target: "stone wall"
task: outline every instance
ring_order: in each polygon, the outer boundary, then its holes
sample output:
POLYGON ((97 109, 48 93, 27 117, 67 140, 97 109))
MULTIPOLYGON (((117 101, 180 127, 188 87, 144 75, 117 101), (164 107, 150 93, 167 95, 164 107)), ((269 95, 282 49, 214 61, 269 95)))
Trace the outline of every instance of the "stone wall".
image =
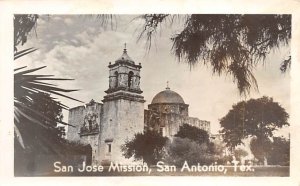
POLYGON ((99 148, 98 148, 101 122, 101 118, 103 117, 103 105, 100 103, 94 102, 93 100, 89 103, 85 105, 87 106, 81 106, 73 108, 69 110, 69 124, 76 126, 75 128, 69 126, 67 133, 67 139, 71 141, 77 141, 83 144, 90 144, 92 148, 92 158, 93 164, 98 164, 99 160, 99 151, 98 153, 99 148), (89 129, 89 125, 90 121, 94 129, 92 131, 89 129), (84 126, 85 124, 86 126, 87 130, 83 130, 84 126), (95 129, 95 125, 96 124, 100 127, 96 128, 95 129))
POLYGON ((186 116, 174 113, 164 113, 153 110, 145 110, 144 120, 145 122, 145 130, 154 130, 158 132, 162 132, 164 136, 168 137, 172 137, 178 132, 180 127, 184 124, 188 124, 204 130, 208 132, 209 135, 210 133, 210 123, 209 121, 201 120, 197 118, 191 117, 186 117, 186 116))
POLYGON ((99 153, 98 149, 99 150, 98 146, 99 142, 98 143, 99 139, 99 134, 95 134, 93 135, 82 136, 81 138, 80 141, 82 144, 90 144, 92 148, 92 164, 99 164, 100 160, 99 157, 99 153))
POLYGON ((179 127, 182 125, 184 116, 174 113, 163 113, 151 110, 145 110, 145 118, 144 116, 145 124, 145 130, 154 130, 160 133, 162 133, 162 135, 168 137, 172 137, 179 131, 179 127))
POLYGON ((100 159, 103 160, 116 162, 127 163, 132 162, 129 160, 124 158, 121 151, 121 147, 125 142, 126 140, 130 140, 134 137, 134 133, 143 132, 144 126, 144 106, 143 102, 138 102, 129 100, 119 99, 115 100, 105 101, 103 107, 103 111, 104 113, 101 124, 101 130, 99 150, 100 154, 100 159), (111 152, 108 151, 111 150, 111 152))
POLYGON ((68 123, 76 127, 69 126, 67 131, 66 138, 71 141, 78 141, 80 140, 79 131, 80 133, 80 128, 84 121, 85 110, 85 106, 80 106, 76 107, 69 109, 69 112, 68 123))
POLYGON ((197 118, 193 117, 188 117, 184 119, 184 123, 188 124, 192 126, 194 126, 203 130, 207 131, 209 135, 210 133, 210 122, 205 120, 201 120, 197 118))
POLYGON ((148 109, 151 110, 156 111, 162 113, 172 113, 179 114, 184 116, 188 116, 188 106, 190 106, 186 104, 170 103, 158 103, 160 104, 155 103, 157 104, 152 104, 148 105, 148 109))
POLYGON ((129 91, 141 91, 140 88, 140 70, 141 66, 140 65, 128 64, 126 66, 122 63, 117 63, 119 64, 110 65, 109 78, 109 87, 108 92, 115 90, 113 89, 123 88, 127 89, 129 91), (128 80, 130 71, 132 74, 131 84, 130 86, 128 85, 129 81, 128 80))

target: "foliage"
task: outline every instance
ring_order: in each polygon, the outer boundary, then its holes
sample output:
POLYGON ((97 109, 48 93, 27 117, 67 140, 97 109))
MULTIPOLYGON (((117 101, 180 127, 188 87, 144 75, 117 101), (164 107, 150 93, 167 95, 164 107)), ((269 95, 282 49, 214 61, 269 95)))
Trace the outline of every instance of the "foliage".
POLYGON ((232 161, 232 158, 231 154, 230 157, 227 152, 226 145, 223 141, 223 140, 219 138, 215 138, 213 136, 208 144, 208 152, 214 156, 215 161, 219 164, 227 164, 227 163, 232 161))
POLYGON ((58 102, 54 98, 49 95, 50 93, 54 94, 71 99, 77 100, 65 95, 61 93, 66 92, 76 91, 63 89, 57 87, 52 84, 46 83, 43 81, 64 80, 68 80, 70 79, 55 78, 51 78, 51 75, 31 75, 30 73, 34 72, 44 67, 37 68, 33 69, 20 71, 22 69, 26 67, 21 67, 23 68, 15 69, 14 80, 14 101, 15 123, 15 132, 18 139, 23 147, 25 148, 25 145, 23 144, 22 133, 24 133, 27 128, 22 126, 25 123, 29 123, 32 125, 38 125, 50 133, 53 132, 57 133, 56 123, 58 122, 65 125, 69 125, 67 123, 63 122, 61 116, 55 114, 59 114, 59 110, 63 109, 67 109, 68 107, 58 102), (56 109, 46 112, 45 108, 46 109, 51 107, 56 109), (45 96, 47 92, 48 96, 45 96))
MULTIPOLYGON (((251 87, 258 89, 257 83, 253 73, 253 71, 259 63, 264 62, 267 56, 272 49, 280 48, 281 45, 289 45, 291 37, 291 15, 274 15, 270 14, 266 15, 228 14, 197 14, 178 16, 179 15, 157 14, 146 14, 139 17, 144 20, 144 24, 139 39, 145 36, 148 42, 150 49, 152 38, 157 32, 161 28, 161 24, 166 23, 172 24, 174 20, 184 20, 183 28, 179 33, 175 34, 170 38, 173 43, 172 51, 179 61, 186 61, 190 66, 200 63, 211 66, 214 74, 220 75, 222 74, 231 75, 234 81, 236 81, 240 94, 246 94, 250 92, 251 87)), ((285 71, 288 67, 292 58, 289 58, 286 62, 282 64, 281 70, 285 71)))
POLYGON ((148 130, 143 133, 137 133, 132 140, 128 141, 126 141, 124 145, 122 145, 121 149, 125 158, 129 158, 133 157, 135 161, 136 160, 143 160, 149 165, 155 164, 160 160, 161 160, 164 154, 164 149, 163 149, 168 139, 169 138, 163 137, 158 133, 155 131, 148 130))
MULTIPOLYGON (((56 87, 56 85, 47 82, 66 80, 72 80, 70 79, 54 78, 50 75, 32 74, 45 67, 45 66, 37 68, 28 69, 25 66, 15 69, 14 80, 14 121, 15 153, 14 160, 15 168, 15 175, 29 175, 33 174, 37 171, 43 172, 48 168, 53 166, 53 161, 63 161, 78 157, 73 155, 80 154, 86 156, 90 163, 91 148, 80 144, 72 144, 64 139, 65 131, 63 126, 57 126, 57 122, 67 126, 68 124, 62 121, 62 109, 68 109, 67 106, 57 101, 51 94, 53 94, 79 101, 63 94, 74 90, 68 90, 56 87)), ((14 15, 14 61, 35 51, 35 48, 29 48, 18 52, 17 45, 26 43, 28 35, 35 26, 38 16, 36 15, 14 15)))
POLYGON ((282 62, 280 68, 281 72, 284 73, 289 69, 290 69, 291 65, 291 56, 290 56, 282 62))
POLYGON ((187 138, 196 142, 200 144, 204 143, 208 144, 209 140, 209 136, 207 132, 206 131, 193 126, 187 124, 183 124, 182 127, 181 125, 177 134, 175 134, 175 137, 186 138, 187 138))
POLYGON ((278 137, 274 137, 273 140, 270 151, 269 152, 267 156, 268 158, 268 164, 272 165, 276 165, 289 166, 290 162, 290 140, 288 140, 284 138, 278 137))
MULTIPOLYGON (((71 165, 78 165, 82 164, 82 158, 85 157, 87 165, 91 164, 92 154, 92 149, 90 145, 83 144, 76 142, 70 142, 65 139, 61 138, 54 138, 49 135, 43 130, 41 135, 47 135, 42 138, 36 136, 35 138, 36 133, 27 133, 30 135, 35 137, 28 138, 26 139, 35 139, 30 143, 26 149, 22 148, 16 139, 14 145, 14 176, 40 176, 45 173, 53 172, 53 162, 59 161, 71 165)), ((28 126, 30 127, 34 126, 29 124, 28 126)), ((27 132, 31 129, 26 129, 27 132)))
POLYGON ((260 138, 254 137, 256 138, 251 139, 250 144, 250 149, 256 159, 260 162, 264 162, 264 160, 267 156, 267 155, 271 149, 271 145, 272 143, 270 139, 268 138, 260 138))
MULTIPOLYGON (((62 111, 62 107, 61 107, 59 102, 55 101, 54 99, 50 97, 50 94, 39 92, 39 93, 32 95, 31 100, 26 99, 23 97, 19 98, 24 100, 22 102, 32 109, 27 111, 27 114, 32 116, 35 113, 31 110, 39 111, 40 114, 44 116, 44 117, 39 118, 40 121, 46 125, 54 127, 56 131, 58 137, 62 137, 65 135, 65 131, 63 126, 59 127, 57 126, 57 122, 62 122, 63 116, 62 111), (50 122, 52 121, 58 121, 56 122, 50 122), (48 120, 46 119, 44 118, 48 118, 48 120)), ((32 131, 35 132, 39 132, 37 131, 32 131)))
POLYGON ((14 17, 14 51, 17 51, 17 45, 21 44, 22 45, 27 42, 27 38, 32 29, 36 27, 36 24, 38 19, 38 15, 34 14, 15 14, 14 17))
MULTIPOLYGON (((85 155, 90 163, 91 159, 91 148, 81 144, 76 144, 69 142, 62 137, 66 134, 63 126, 57 126, 57 122, 64 125, 70 125, 62 121, 61 110, 69 108, 55 99, 52 95, 55 95, 81 102, 64 94, 75 90, 69 90, 58 87, 51 82, 73 79, 53 78, 52 75, 37 74, 38 70, 45 68, 45 66, 37 68, 25 69, 26 65, 22 67, 15 69, 14 80, 14 113, 15 159, 15 170, 22 174, 27 173, 34 170, 34 164, 37 160, 36 157, 55 157, 54 160, 69 160, 78 157, 76 154, 85 155)), ((28 37, 32 31, 37 25, 38 15, 34 14, 14 14, 14 61, 37 50, 33 47, 19 51, 17 47, 27 42, 28 37)), ((46 158, 42 162, 38 162, 38 166, 47 163, 51 166, 52 171, 53 161, 51 162, 46 158)), ((104 18, 106 16, 100 15, 98 19, 104 18)), ((103 22, 102 25, 106 24, 108 22, 103 22)))
POLYGON ((242 140, 250 136, 256 136, 259 140, 266 139, 273 136, 273 132, 278 129, 284 126, 289 125, 288 120, 289 116, 285 109, 281 107, 278 102, 274 102, 272 98, 266 97, 256 99, 251 99, 247 101, 242 101, 232 106, 232 109, 224 117, 220 119, 221 128, 221 132, 223 135, 224 141, 228 147, 234 147, 240 144, 242 144, 242 140))
MULTIPOLYGON (((53 136, 61 138, 64 132, 62 128, 57 128, 57 122, 67 126, 68 124, 62 121, 61 110, 69 108, 67 106, 62 104, 49 94, 53 94, 75 100, 80 101, 63 94, 67 92, 75 91, 77 90, 69 90, 56 87, 55 85, 44 81, 53 81, 70 80, 72 79, 57 78, 53 78, 52 75, 34 75, 32 74, 45 67, 46 66, 25 70, 26 66, 15 69, 14 80, 14 103, 15 135, 16 139, 25 150, 31 146, 36 146, 32 144, 37 140, 41 141, 50 139, 54 140, 53 136), (27 145, 23 142, 28 142, 27 145), (46 139, 47 135, 49 139, 46 139)), ((17 49, 17 45, 21 44, 23 45, 27 40, 27 36, 34 27, 38 18, 38 15, 27 15, 14 15, 14 22, 15 29, 14 34, 14 59, 16 60, 35 51, 37 49, 31 48, 19 51, 17 49)), ((45 147, 50 147, 52 143, 45 143, 45 147)))
POLYGON ((242 158, 247 156, 248 154, 248 152, 240 148, 236 148, 238 149, 235 149, 233 153, 237 160, 240 161, 241 159, 242 158))
POLYGON ((217 156, 221 156, 219 157, 223 156, 224 151, 225 149, 225 145, 222 143, 218 143, 220 142, 212 141, 214 142, 209 142, 208 147, 210 153, 212 153, 217 156))
POLYGON ((175 137, 172 141, 168 142, 166 146, 166 156, 164 159, 165 162, 171 165, 182 166, 185 161, 186 161, 191 165, 197 165, 197 163, 203 164, 206 165, 210 164, 214 162, 214 157, 212 154, 208 153, 208 149, 207 144, 201 143, 203 144, 200 144, 194 141, 187 138, 183 138, 175 137))

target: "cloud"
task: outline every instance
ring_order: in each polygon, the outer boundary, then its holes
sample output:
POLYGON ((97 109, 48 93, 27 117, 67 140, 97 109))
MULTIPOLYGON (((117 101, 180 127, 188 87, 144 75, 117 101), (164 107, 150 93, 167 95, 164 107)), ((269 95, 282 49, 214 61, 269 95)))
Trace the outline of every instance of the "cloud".
MULTIPOLYGON (((92 98, 98 101, 102 99, 105 94, 104 92, 108 87, 108 62, 114 62, 122 53, 124 44, 126 41, 129 56, 137 63, 142 63, 141 76, 141 87, 144 92, 143 94, 146 100, 145 109, 154 96, 159 92, 165 89, 166 85, 166 81, 169 81, 171 89, 179 93, 189 106, 190 117, 192 116, 211 121, 212 132, 216 132, 220 129, 218 119, 226 115, 233 104, 242 100, 230 76, 212 76, 211 68, 199 65, 194 68, 190 69, 188 65, 184 63, 178 63, 170 50, 172 46, 170 39, 170 35, 173 31, 166 26, 162 33, 157 36, 157 42, 153 44, 152 49, 148 54, 145 49, 144 41, 136 43, 137 35, 136 28, 142 24, 136 20, 129 24, 133 16, 120 16, 120 23, 117 30, 103 29, 98 22, 91 21, 82 19, 77 16, 51 16, 51 19, 56 21, 46 22, 38 28, 38 38, 27 43, 33 46, 38 46, 39 51, 31 55, 26 60, 30 67, 47 66, 42 72, 46 74, 53 74, 58 77, 74 78, 74 81, 70 81, 58 82, 59 86, 66 88, 77 88, 82 90, 68 94, 78 99, 88 102, 92 98)), ((290 111, 289 95, 290 79, 289 75, 283 76, 279 71, 280 59, 284 57, 284 52, 271 54, 267 61, 267 67, 259 67, 255 73, 260 88, 260 92, 254 92, 250 95, 256 98, 265 95, 272 97, 290 111)), ((72 107, 81 104, 76 102, 65 99, 60 99, 66 104, 72 107)))

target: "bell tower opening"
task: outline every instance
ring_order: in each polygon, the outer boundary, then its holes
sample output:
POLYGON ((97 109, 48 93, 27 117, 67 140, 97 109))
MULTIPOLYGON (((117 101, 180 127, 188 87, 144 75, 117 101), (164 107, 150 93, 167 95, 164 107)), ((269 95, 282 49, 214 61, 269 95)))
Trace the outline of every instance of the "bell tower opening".
POLYGON ((116 88, 118 87, 118 80, 119 82, 118 78, 119 80, 118 75, 119 75, 117 71, 116 70, 114 74, 115 76, 115 83, 113 87, 116 88))
POLYGON ((128 88, 130 89, 132 87, 133 75, 134 75, 132 71, 130 71, 128 75, 128 88))
POLYGON ((141 63, 137 64, 130 58, 128 54, 127 49, 124 49, 122 55, 114 62, 116 63, 109 63, 109 86, 108 90, 105 91, 108 95, 114 92, 117 92, 121 90, 128 93, 141 94, 142 92, 140 88, 140 69, 142 68, 141 63))

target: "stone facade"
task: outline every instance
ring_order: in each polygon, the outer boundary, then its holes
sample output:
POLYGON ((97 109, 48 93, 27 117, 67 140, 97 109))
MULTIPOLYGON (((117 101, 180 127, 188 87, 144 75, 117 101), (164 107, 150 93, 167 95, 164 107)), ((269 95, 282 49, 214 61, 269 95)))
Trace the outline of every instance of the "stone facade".
POLYGON ((201 120, 197 118, 193 117, 187 117, 184 119, 184 123, 186 124, 190 124, 188 125, 194 126, 198 128, 202 129, 208 132, 209 135, 210 133, 210 122, 205 120, 201 120))
POLYGON ((185 104, 184 100, 179 94, 171 90, 167 86, 166 90, 162 91, 155 96, 154 97, 151 104, 148 105, 148 110, 145 110, 145 117, 144 121, 146 130, 156 130, 164 136, 168 137, 172 137, 178 132, 180 127, 184 124, 188 124, 204 130, 210 134, 210 122, 193 117, 189 117, 188 110, 189 105, 185 104))
POLYGON ((84 106, 75 107, 69 110, 69 123, 76 127, 69 127, 67 131, 67 140, 78 141, 85 144, 90 144, 92 148, 92 164, 105 164, 111 162, 128 163, 132 163, 132 160, 125 159, 122 155, 121 148, 125 141, 133 138, 136 133, 146 130, 156 130, 165 136, 170 137, 174 136, 178 131, 180 126, 184 124, 189 124, 205 130, 209 132, 210 123, 207 121, 203 121, 196 118, 189 117, 188 110, 189 105, 185 104, 181 96, 169 88, 159 93, 153 98, 152 103, 148 106, 148 110, 144 110, 144 103, 145 101, 140 88, 140 74, 141 64, 136 65, 134 61, 128 55, 125 48, 122 56, 116 60, 114 64, 109 63, 109 86, 105 96, 101 104, 92 100, 84 106))
POLYGON ((95 102, 96 101, 92 100, 84 106, 81 106, 73 108, 69 110, 69 123, 75 126, 76 127, 69 127, 67 133, 67 139, 73 141, 79 141, 84 144, 90 144, 92 148, 92 163, 96 164, 99 160, 99 138, 100 128, 102 120, 101 119, 103 116, 103 104, 95 102))
POLYGON ((143 132, 144 126, 143 122, 144 116, 144 106, 142 102, 120 99, 115 100, 107 101, 104 102, 104 113, 107 113, 102 117, 103 125, 101 125, 101 134, 99 139, 101 144, 100 149, 100 159, 107 161, 127 162, 128 160, 123 157, 121 150, 121 146, 125 141, 133 138, 134 134, 139 132, 143 132))
POLYGON ((93 152, 93 164, 101 164, 109 162, 117 162, 126 163, 131 160, 126 159, 122 156, 121 147, 126 140, 132 139, 135 133, 143 132, 144 128, 144 103, 145 101, 140 88, 140 74, 141 64, 136 65, 132 59, 128 55, 125 48, 122 56, 116 60, 114 64, 109 63, 109 88, 105 91, 107 94, 102 101, 103 103, 98 103, 93 100, 84 106, 81 106, 70 109, 69 114, 69 123, 76 126, 74 127, 69 127, 67 134, 67 139, 83 143, 87 143, 91 145, 93 152))

